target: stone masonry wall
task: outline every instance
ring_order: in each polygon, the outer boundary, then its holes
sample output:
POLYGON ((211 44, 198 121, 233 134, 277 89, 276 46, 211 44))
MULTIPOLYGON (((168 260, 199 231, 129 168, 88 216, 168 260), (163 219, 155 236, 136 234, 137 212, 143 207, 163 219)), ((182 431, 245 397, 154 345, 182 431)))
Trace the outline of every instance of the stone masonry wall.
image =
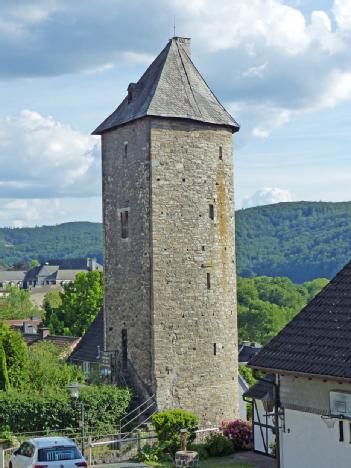
POLYGON ((102 139, 103 199, 103 209, 105 236, 105 297, 106 349, 113 351, 122 349, 122 329, 127 331, 128 354, 138 374, 149 387, 152 383, 152 354, 150 304, 150 231, 149 227, 150 201, 150 183, 149 120, 143 119, 103 134, 102 139), (128 238, 122 240, 120 212, 124 209, 128 209, 128 238))
POLYGON ((151 148, 152 170, 151 188, 152 254, 152 293, 154 356, 153 355, 158 408, 181 407, 191 410, 200 417, 201 424, 216 424, 224 418, 238 417, 237 342, 233 182, 232 134, 229 129, 187 121, 153 119, 151 127, 151 148))

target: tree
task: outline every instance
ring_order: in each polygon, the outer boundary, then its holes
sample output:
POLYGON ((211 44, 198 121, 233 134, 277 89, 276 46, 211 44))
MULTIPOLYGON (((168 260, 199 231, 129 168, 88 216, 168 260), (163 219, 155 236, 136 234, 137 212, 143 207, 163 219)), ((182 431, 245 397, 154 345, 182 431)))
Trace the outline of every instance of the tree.
POLYGON ((21 389, 25 388, 28 385, 29 377, 28 373, 29 369, 29 360, 28 349, 26 344, 19 333, 11 329, 6 324, 0 324, 0 341, 2 345, 1 347, 5 354, 9 385, 14 388, 21 389))
POLYGON ((47 300, 44 304, 45 312, 44 324, 49 328, 51 333, 79 336, 83 335, 91 324, 101 309, 103 304, 103 277, 101 271, 91 271, 87 272, 81 272, 77 274, 75 280, 71 283, 64 285, 64 291, 59 294, 62 302, 58 307, 53 307, 47 300))
POLYGON ((267 343, 275 335, 328 283, 328 280, 322 279, 318 279, 299 285, 295 284, 288 278, 262 276, 253 278, 238 278, 238 314, 239 334, 240 340, 246 340, 263 344, 267 343))
POLYGON ((3 391, 8 391, 10 386, 9 381, 7 369, 6 357, 4 349, 1 340, 0 342, 0 390, 3 391))
POLYGON ((7 298, 1 299, 0 308, 0 320, 24 319, 32 316, 36 316, 40 315, 39 309, 32 303, 30 299, 30 295, 29 291, 17 288, 17 287, 10 286, 5 290, 8 294, 7 298))
POLYGON ((60 357, 62 350, 58 348, 55 344, 48 342, 40 342, 29 347, 29 359, 31 364, 29 372, 30 380, 30 388, 40 392, 45 389, 52 388, 58 390, 65 389, 65 386, 74 381, 84 381, 84 375, 78 367, 64 362, 60 357))

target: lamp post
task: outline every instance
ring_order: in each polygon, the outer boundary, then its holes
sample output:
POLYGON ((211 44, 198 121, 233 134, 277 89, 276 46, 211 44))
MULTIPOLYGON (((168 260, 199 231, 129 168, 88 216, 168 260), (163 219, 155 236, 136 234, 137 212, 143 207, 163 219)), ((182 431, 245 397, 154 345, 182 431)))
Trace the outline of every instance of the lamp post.
MULTIPOLYGON (((80 402, 80 419, 79 424, 81 435, 81 451, 83 456, 84 456, 85 446, 85 441, 84 443, 85 438, 84 419, 84 407, 83 402, 80 402)), ((78 405, 79 393, 81 387, 85 386, 77 382, 73 382, 72 384, 65 386, 70 390, 71 396, 71 398, 75 407, 78 405)))

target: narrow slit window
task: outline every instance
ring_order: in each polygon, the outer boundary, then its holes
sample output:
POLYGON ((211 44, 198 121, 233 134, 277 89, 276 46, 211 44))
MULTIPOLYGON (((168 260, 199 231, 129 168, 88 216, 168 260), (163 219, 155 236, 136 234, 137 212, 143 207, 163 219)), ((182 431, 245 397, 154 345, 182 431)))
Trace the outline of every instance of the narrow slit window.
POLYGON ((213 345, 213 353, 216 357, 217 353, 217 345, 215 342, 213 345))
POLYGON ((124 145, 124 157, 127 158, 128 152, 128 145, 127 141, 124 145))
POLYGON ((128 224, 128 210, 124 210, 120 212, 121 228, 121 238, 123 239, 127 239, 129 235, 128 224))
POLYGON ((351 445, 351 423, 349 423, 349 442, 351 445))
POLYGON ((339 441, 342 442, 344 441, 344 423, 343 421, 339 421, 339 441))
POLYGON ((219 160, 222 160, 223 156, 223 150, 222 146, 219 146, 219 160))
POLYGON ((210 273, 207 273, 207 288, 208 290, 211 289, 211 278, 210 273))
POLYGON ((209 204, 209 216, 211 220, 214 220, 214 206, 213 204, 209 204))

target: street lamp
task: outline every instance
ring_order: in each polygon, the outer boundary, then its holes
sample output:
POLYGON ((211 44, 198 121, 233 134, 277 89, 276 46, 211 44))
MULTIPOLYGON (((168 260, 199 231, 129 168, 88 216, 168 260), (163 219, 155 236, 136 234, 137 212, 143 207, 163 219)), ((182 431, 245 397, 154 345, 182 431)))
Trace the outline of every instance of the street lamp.
MULTIPOLYGON (((77 407, 78 403, 80 388, 85 386, 82 384, 77 383, 79 382, 73 382, 72 384, 68 385, 65 386, 70 390, 71 398, 75 407, 77 407)), ((82 454, 84 457, 85 446, 84 439, 85 441, 84 419, 84 407, 83 402, 80 402, 80 418, 79 425, 81 433, 81 448, 82 454)))

